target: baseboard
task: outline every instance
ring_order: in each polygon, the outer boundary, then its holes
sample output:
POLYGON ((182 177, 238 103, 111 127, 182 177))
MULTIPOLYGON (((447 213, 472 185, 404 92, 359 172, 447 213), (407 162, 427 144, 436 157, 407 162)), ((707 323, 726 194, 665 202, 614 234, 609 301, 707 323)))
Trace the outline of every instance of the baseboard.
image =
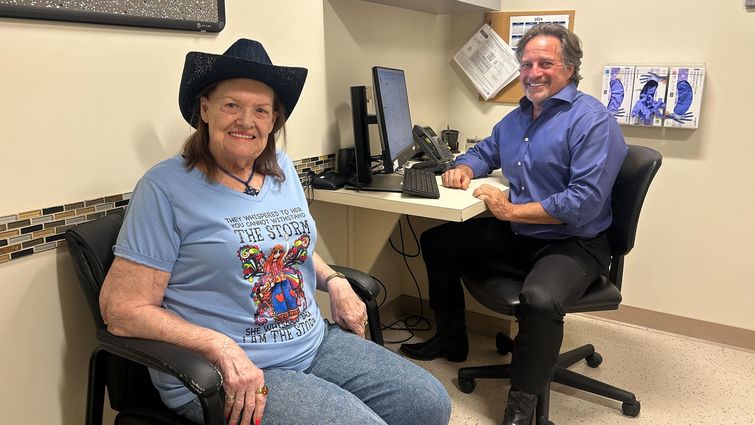
POLYGON ((702 340, 713 343, 751 351, 755 351, 755 331, 746 329, 699 320, 625 305, 621 305, 617 311, 581 313, 585 315, 646 328, 680 335, 702 340))
MULTIPOLYGON (((620 323, 679 335, 701 340, 712 343, 755 352, 755 331, 649 310, 630 306, 622 305, 615 311, 584 313, 579 314, 620 323)), ((516 331, 516 323, 512 320, 476 312, 467 311, 467 325, 469 329, 484 335, 492 336, 502 331, 511 337, 516 331)), ((418 298, 405 294, 392 300, 380 309, 382 322, 386 323, 407 314, 420 314, 420 304, 418 298)), ((423 300, 423 309, 426 316, 432 320, 432 312, 427 301, 423 300)))
POLYGON ((410 312, 405 311, 403 304, 402 296, 399 296, 386 303, 379 308, 380 317, 382 324, 386 324, 391 323, 405 315, 410 312))

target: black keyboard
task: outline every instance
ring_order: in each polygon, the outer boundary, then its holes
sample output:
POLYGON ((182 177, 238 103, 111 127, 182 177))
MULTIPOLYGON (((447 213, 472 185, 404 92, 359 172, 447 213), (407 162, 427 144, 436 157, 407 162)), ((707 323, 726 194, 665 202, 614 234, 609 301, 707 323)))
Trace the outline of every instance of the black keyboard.
POLYGON ((402 192, 409 195, 438 199, 440 196, 439 190, 435 175, 432 171, 412 168, 404 169, 402 192))

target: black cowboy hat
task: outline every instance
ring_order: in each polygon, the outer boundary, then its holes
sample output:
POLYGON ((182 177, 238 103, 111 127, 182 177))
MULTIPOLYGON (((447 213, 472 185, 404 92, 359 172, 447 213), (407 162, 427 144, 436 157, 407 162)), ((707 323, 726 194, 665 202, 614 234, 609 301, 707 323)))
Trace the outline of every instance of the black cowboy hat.
POLYGON ((182 115, 189 124, 196 128, 198 116, 199 95, 210 85, 223 80, 237 78, 247 78, 261 81, 273 89, 277 98, 281 101, 285 109, 286 118, 289 117, 300 96, 308 72, 306 68, 278 66, 273 65, 267 53, 261 43, 253 40, 239 39, 221 55, 199 52, 189 52, 186 57, 179 93, 179 105, 182 115))

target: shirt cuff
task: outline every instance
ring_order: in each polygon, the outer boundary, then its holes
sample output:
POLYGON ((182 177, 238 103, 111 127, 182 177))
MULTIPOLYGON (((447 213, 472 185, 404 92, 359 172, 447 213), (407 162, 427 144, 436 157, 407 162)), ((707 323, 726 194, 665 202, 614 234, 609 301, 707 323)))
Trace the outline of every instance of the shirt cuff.
POLYGON ((473 172, 473 177, 477 177, 483 175, 487 175, 489 170, 487 164, 479 161, 475 161, 470 158, 465 158, 461 156, 456 159, 454 166, 465 165, 471 168, 473 172))
POLYGON ((568 218, 563 216, 559 207, 556 201, 556 195, 553 195, 539 202, 546 212, 552 217, 566 224, 570 221, 568 218))

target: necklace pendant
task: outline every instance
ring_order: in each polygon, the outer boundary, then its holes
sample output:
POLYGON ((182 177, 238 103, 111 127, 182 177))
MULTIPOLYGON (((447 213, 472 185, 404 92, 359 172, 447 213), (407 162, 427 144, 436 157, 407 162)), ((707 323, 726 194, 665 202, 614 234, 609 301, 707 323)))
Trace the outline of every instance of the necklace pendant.
POLYGON ((245 181, 239 178, 218 164, 218 168, 225 174, 231 178, 244 185, 245 187, 244 193, 251 196, 257 196, 260 191, 252 187, 248 184, 254 179, 255 172, 254 167, 249 177, 245 181))

